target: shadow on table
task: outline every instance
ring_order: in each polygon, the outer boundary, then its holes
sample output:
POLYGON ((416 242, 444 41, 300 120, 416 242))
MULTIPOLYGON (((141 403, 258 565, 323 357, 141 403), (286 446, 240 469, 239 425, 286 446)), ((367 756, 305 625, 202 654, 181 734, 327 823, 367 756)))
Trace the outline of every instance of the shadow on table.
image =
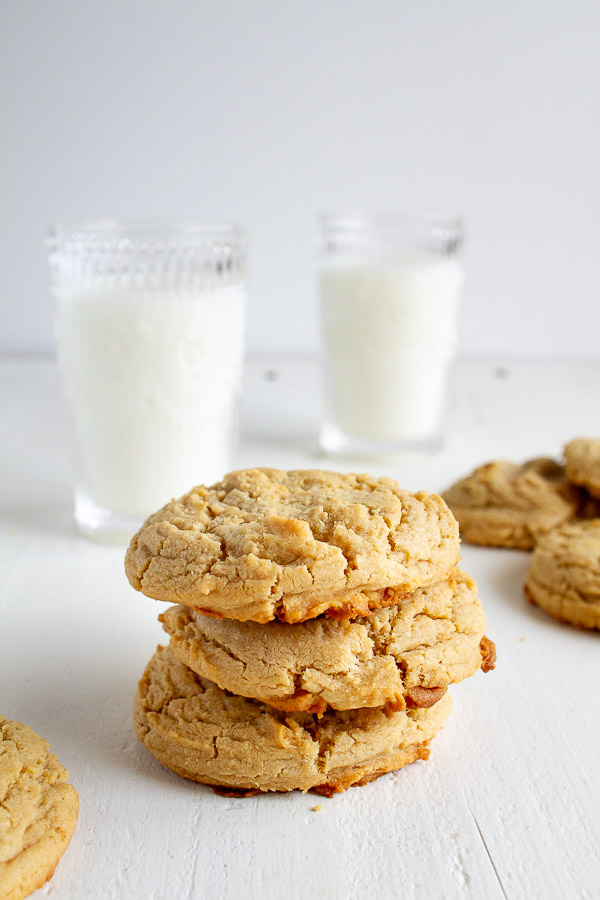
POLYGON ((54 672, 49 659, 44 660, 38 669, 27 659, 26 677, 21 679, 17 699, 1 711, 7 716, 24 722, 50 741, 52 750, 69 771, 73 784, 104 781, 113 785, 113 791, 122 781, 141 780, 157 787, 168 784, 170 792, 190 791, 213 792, 209 787, 180 777, 161 765, 139 741, 134 729, 132 709, 137 682, 145 663, 135 666, 129 661, 123 660, 122 667, 106 670, 89 656, 83 661, 79 652, 69 674, 65 674, 64 660, 57 660, 54 672))

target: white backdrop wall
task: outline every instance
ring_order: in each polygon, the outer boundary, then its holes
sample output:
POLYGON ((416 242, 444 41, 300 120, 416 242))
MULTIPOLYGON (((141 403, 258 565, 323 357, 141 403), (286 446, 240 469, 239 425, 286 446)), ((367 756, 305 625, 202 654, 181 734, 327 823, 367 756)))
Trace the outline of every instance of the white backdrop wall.
POLYGON ((314 230, 317 211, 345 209, 463 212, 468 221, 467 283, 461 323, 461 352, 592 357, 600 356, 600 4, 591 0, 469 0, 7 0, 0 0, 0 90, 2 135, 0 143, 0 251, 2 258, 0 352, 49 352, 52 348, 52 320, 42 239, 48 222, 102 216, 232 217, 246 224, 251 236, 251 306, 248 339, 249 351, 312 352, 317 346, 314 230))

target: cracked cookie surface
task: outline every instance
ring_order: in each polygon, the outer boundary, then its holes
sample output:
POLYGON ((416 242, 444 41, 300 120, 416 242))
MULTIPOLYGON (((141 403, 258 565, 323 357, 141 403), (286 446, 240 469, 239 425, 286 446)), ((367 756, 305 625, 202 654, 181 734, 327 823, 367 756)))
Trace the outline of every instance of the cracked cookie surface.
POLYGON ((171 607, 159 618, 171 639, 171 649, 178 659, 199 674, 235 694, 256 699, 282 710, 322 712, 329 706, 335 709, 386 706, 398 710, 410 706, 428 706, 440 699, 448 685, 473 675, 483 665, 481 643, 485 628, 485 620, 474 580, 458 569, 448 580, 416 591, 393 606, 380 609, 368 617, 339 621, 324 617, 295 624, 273 622, 263 625, 204 616, 184 606, 171 607))
POLYGON ((68 774, 51 752, 49 743, 26 726, 0 716, 0 897, 4 900, 20 900, 42 886, 52 875, 71 838, 78 817, 78 796, 73 786, 67 782, 68 774))
POLYGON ((572 482, 585 488, 594 497, 600 499, 600 440, 585 438, 577 438, 568 443, 564 448, 564 452, 567 474, 572 482))
POLYGON ((506 461, 491 462, 480 467, 445 491, 442 495, 458 520, 461 536, 465 541, 479 545, 524 549, 532 549, 539 537, 553 528, 575 518, 584 506, 585 499, 580 491, 567 480, 565 467, 548 458, 537 458, 519 465, 506 461))
POLYGON ((535 548, 525 582, 525 593, 529 600, 556 618, 584 628, 600 629, 600 518, 589 521, 566 525, 546 535, 535 548))
POLYGON ((459 560, 458 525, 443 500, 436 495, 402 491, 392 479, 309 470, 250 469, 233 472, 211 487, 200 486, 151 515, 132 540, 126 555, 125 569, 131 585, 149 596, 224 617, 265 623, 275 618, 296 623, 325 613, 350 618, 391 603, 388 587, 408 593, 421 586, 441 580, 459 560))
POLYGON ((158 648, 141 679, 134 703, 134 718, 138 738, 161 763, 185 778, 219 787, 249 792, 308 790, 329 794, 344 790, 354 784, 362 784, 387 772, 428 756, 428 743, 441 728, 451 708, 450 696, 446 695, 430 709, 406 710, 386 713, 381 709, 365 709, 342 712, 328 711, 321 717, 308 713, 284 713, 256 701, 233 695, 197 675, 177 660, 170 648, 158 648))

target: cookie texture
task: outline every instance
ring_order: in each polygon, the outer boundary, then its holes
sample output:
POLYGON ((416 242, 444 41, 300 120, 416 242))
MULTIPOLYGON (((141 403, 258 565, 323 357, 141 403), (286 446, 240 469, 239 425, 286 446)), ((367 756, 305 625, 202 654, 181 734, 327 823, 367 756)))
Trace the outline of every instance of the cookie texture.
POLYGON ((542 534, 578 516, 584 504, 582 493, 567 480, 565 467, 548 458, 537 458, 519 465, 506 461, 495 461, 482 466, 443 493, 444 498, 458 520, 461 536, 465 541, 480 545, 524 549, 531 549, 542 534))
POLYGON ((223 788, 247 792, 311 790, 326 794, 342 791, 354 784, 362 784, 387 772, 428 756, 428 743, 440 729, 450 710, 450 698, 447 694, 433 708, 387 712, 381 709, 365 709, 343 712, 329 711, 320 717, 309 713, 284 713, 264 704, 228 693, 195 673, 176 659, 171 649, 159 647, 141 679, 134 703, 134 720, 139 739, 160 762, 176 773, 192 780, 223 788))
POLYGON ((78 817, 78 796, 73 786, 67 783, 68 774, 51 752, 49 743, 26 726, 0 716, 0 899, 5 900, 19 900, 42 886, 52 875, 71 838, 78 817))
POLYGON ((540 540, 533 553, 525 584, 525 592, 529 600, 556 618, 584 628, 600 629, 600 518, 589 521, 566 525, 550 533, 540 540))
POLYGON ((594 498, 600 498, 600 439, 578 438, 565 445, 564 452, 567 475, 572 482, 585 488, 594 498))
POLYGON ((417 590, 396 605, 378 610, 368 617, 341 621, 323 617, 296 624, 273 622, 263 625, 204 616, 184 606, 170 607, 160 618, 171 639, 171 649, 177 658, 200 675, 232 693, 256 699, 281 710, 323 712, 328 706, 339 710, 383 706, 399 710, 409 706, 429 706, 440 699, 448 685, 473 675, 482 664, 481 642, 486 625, 474 580, 457 569, 448 580, 417 590))
POLYGON ((151 516, 132 540, 126 556, 125 570, 132 586, 153 598, 181 604, 219 616, 265 623, 276 618, 295 623, 323 614, 345 617, 368 614, 370 610, 392 603, 389 587, 407 593, 442 579, 459 560, 458 526, 443 500, 435 495, 402 491, 392 479, 312 470, 285 471, 272 469, 253 469, 233 472, 211 487, 199 486, 151 516))

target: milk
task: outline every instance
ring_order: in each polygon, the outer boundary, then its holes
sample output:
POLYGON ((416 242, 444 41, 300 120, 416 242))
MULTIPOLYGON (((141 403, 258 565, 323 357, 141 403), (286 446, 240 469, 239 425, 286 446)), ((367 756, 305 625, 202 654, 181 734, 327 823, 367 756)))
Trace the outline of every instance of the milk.
POLYGON ((414 445, 434 440, 440 432, 448 368, 455 349, 457 330, 457 310, 464 275, 459 260, 432 256, 388 263, 354 263, 344 260, 324 265, 320 273, 321 326, 329 424, 324 433, 324 443, 340 441, 339 431, 358 440, 414 445))
POLYGON ((125 519, 140 519, 198 483, 211 483, 229 469, 235 395, 240 383, 243 352, 246 294, 243 284, 201 280, 182 291, 137 287, 114 289, 56 290, 59 360, 73 415, 79 472, 76 515, 80 522, 93 510, 106 510, 125 519))

